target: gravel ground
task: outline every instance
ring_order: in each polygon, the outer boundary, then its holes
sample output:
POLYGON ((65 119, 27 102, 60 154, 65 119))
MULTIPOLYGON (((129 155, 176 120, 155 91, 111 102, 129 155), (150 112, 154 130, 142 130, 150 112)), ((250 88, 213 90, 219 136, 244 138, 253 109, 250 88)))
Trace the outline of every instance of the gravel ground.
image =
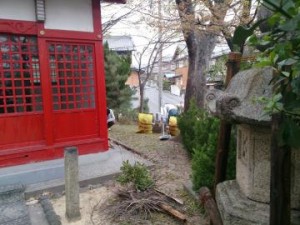
MULTIPOLYGON (((208 225, 209 223, 202 210, 196 202, 189 195, 183 188, 183 184, 189 181, 191 171, 189 158, 180 141, 180 137, 172 137, 171 139, 163 141, 159 140, 160 133, 146 134, 137 133, 138 125, 127 125, 115 124, 108 133, 111 139, 121 143, 140 154, 147 159, 153 162, 154 166, 151 170, 155 180, 158 189, 173 197, 183 200, 184 204, 182 209, 187 217, 186 225, 208 225)), ((119 188, 118 184, 114 181, 110 181, 98 187, 93 187, 82 192, 80 196, 81 206, 81 215, 82 217, 80 221, 70 223, 64 217, 65 208, 64 203, 64 196, 57 198, 51 200, 55 211, 62 219, 62 224, 83 225, 177 225, 184 224, 164 214, 153 214, 152 218, 148 220, 138 220, 135 218, 123 218, 119 221, 111 220, 112 213, 107 206, 113 202, 114 194, 119 188)))
MULTIPOLYGON (((186 195, 188 194, 184 191, 183 184, 188 182, 191 174, 191 163, 188 154, 184 149, 179 136, 170 138, 171 139, 163 141, 160 140, 161 133, 157 133, 147 134, 137 133, 138 129, 137 125, 120 125, 116 124, 109 132, 109 137, 120 142, 142 154, 146 158, 154 163, 153 173, 156 180, 156 183, 159 189, 172 196, 182 199, 187 203, 186 208, 189 218, 187 224, 191 224, 204 225, 209 224, 199 207, 195 206, 195 202, 186 195)), ((178 224, 175 222, 170 221, 169 223, 160 223, 163 224, 178 224)))

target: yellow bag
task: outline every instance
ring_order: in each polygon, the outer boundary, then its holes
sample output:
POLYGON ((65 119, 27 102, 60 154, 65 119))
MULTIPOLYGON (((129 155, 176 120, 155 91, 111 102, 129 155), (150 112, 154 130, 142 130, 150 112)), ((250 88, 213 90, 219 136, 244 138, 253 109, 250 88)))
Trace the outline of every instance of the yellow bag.
POLYGON ((145 133, 149 134, 152 133, 152 128, 153 114, 139 113, 138 116, 138 133, 145 133))
POLYGON ((177 117, 173 116, 172 115, 169 119, 169 133, 173 136, 177 136, 179 134, 179 130, 177 126, 177 117))

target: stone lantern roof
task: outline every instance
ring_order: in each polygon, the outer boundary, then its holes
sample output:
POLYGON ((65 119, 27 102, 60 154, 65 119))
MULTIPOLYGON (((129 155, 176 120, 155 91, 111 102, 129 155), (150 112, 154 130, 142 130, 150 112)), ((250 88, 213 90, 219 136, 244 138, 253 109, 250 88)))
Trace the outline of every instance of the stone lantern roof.
POLYGON ((258 101, 259 97, 271 98, 272 90, 271 84, 269 85, 272 78, 272 71, 271 67, 266 67, 264 68, 255 68, 239 72, 233 77, 225 91, 217 90, 210 90, 206 95, 206 103, 208 108, 212 114, 222 119, 232 122, 256 125, 269 126, 271 118, 264 110, 264 104, 258 101))

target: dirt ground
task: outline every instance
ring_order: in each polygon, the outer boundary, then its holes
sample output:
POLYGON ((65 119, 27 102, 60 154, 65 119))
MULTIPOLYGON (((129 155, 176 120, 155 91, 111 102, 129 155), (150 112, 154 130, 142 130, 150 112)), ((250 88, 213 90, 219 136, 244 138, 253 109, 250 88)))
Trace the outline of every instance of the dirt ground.
MULTIPOLYGON (((180 137, 172 137, 171 139, 163 141, 159 140, 160 133, 146 134, 136 133, 138 129, 137 125, 127 125, 115 124, 109 132, 109 137, 140 153, 144 157, 154 163, 154 167, 150 170, 156 182, 156 187, 160 190, 173 197, 181 199, 184 203, 180 210, 187 216, 187 225, 205 225, 209 224, 201 208, 189 195, 183 188, 183 184, 188 182, 191 171, 189 158, 180 141, 180 137)), ((98 187, 91 187, 82 191, 80 195, 81 216, 81 220, 70 223, 65 218, 65 200, 63 196, 51 200, 55 211, 62 218, 62 224, 83 225, 143 225, 174 225, 183 223, 165 214, 159 213, 152 214, 152 218, 147 220, 134 218, 123 218, 118 220, 112 218, 113 213, 108 206, 112 204, 115 194, 119 187, 116 181, 110 181, 98 187)))

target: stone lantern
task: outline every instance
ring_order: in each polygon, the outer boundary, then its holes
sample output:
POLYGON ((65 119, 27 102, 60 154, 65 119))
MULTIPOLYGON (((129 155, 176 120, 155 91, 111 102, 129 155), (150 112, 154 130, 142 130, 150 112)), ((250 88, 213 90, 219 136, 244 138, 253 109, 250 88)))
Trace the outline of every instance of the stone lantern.
MULTIPOLYGON (((229 84, 225 91, 215 90, 208 92, 206 96, 207 106, 213 115, 231 122, 237 124, 237 137, 236 180, 226 181, 218 185, 216 191, 216 200, 224 225, 251 225, 258 224, 265 225, 269 224, 270 181, 270 161, 271 131, 270 122, 271 118, 264 112, 264 106, 258 100, 259 97, 271 97, 272 90, 270 84, 272 77, 272 69, 267 67, 262 69, 258 68, 242 71, 235 75, 229 84)), ((293 148, 292 153, 291 188, 292 225, 300 224, 300 151, 293 148)))

